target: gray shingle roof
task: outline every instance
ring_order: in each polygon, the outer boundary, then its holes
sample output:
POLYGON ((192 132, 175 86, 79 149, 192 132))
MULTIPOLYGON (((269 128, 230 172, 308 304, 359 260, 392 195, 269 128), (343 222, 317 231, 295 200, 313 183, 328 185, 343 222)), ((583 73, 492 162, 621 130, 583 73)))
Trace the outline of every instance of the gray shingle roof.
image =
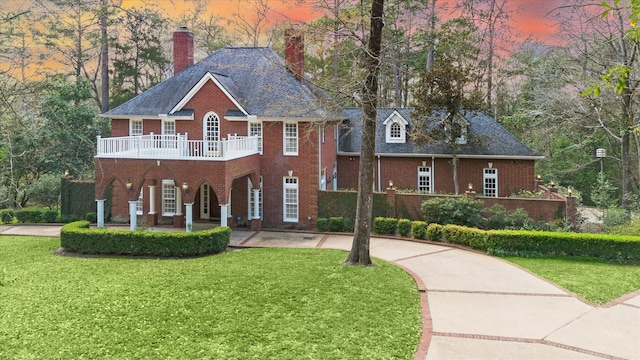
POLYGON ((254 47, 226 47, 215 52, 200 62, 186 68, 177 74, 119 106, 103 114, 105 116, 117 116, 142 115, 155 116, 169 113, 207 73, 214 77, 248 114, 266 117, 317 118, 334 117, 331 110, 336 108, 332 101, 309 82, 297 80, 293 74, 285 67, 283 59, 271 49, 254 47))
MULTIPOLYGON (((467 111, 461 113, 471 124, 468 130, 470 135, 480 140, 481 144, 469 144, 461 146, 460 156, 476 156, 516 158, 525 158, 542 159, 540 155, 526 146, 517 138, 490 117, 478 111, 467 111)), ((430 143, 419 146, 413 143, 407 135, 407 143, 386 143, 386 128, 383 121, 396 111, 409 122, 407 129, 408 133, 414 128, 411 116, 412 108, 380 108, 377 113, 376 138, 376 153, 383 155, 415 155, 434 156, 451 155, 451 147, 446 142, 430 143)), ((362 108, 346 108, 344 112, 348 119, 341 133, 339 144, 339 152, 346 153, 360 153, 362 125, 362 108)))

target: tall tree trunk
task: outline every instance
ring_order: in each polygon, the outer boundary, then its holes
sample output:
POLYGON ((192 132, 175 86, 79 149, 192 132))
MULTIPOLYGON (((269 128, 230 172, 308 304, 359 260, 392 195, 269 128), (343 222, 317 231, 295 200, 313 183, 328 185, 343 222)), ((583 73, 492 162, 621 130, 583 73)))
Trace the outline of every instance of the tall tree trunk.
POLYGON ((435 27, 436 17, 435 10, 436 0, 432 0, 430 19, 430 34, 428 54, 427 61, 426 69, 429 70, 433 67, 435 52, 435 27))
POLYGON ((334 22, 335 20, 334 29, 334 47, 333 52, 334 50, 333 61, 333 80, 334 84, 338 89, 338 81, 339 59, 338 45, 339 39, 339 25, 338 21, 339 17, 339 10, 340 0, 334 0, 334 22))
POLYGON ((102 5, 100 23, 102 48, 101 49, 101 112, 103 113, 109 110, 109 78, 108 65, 109 61, 108 50, 107 19, 108 0, 102 0, 102 5))
POLYGON ((374 180, 373 175, 375 160, 375 139, 378 95, 377 96, 382 36, 384 0, 373 0, 371 11, 371 21, 368 48, 365 54, 367 75, 363 91, 363 122, 361 152, 359 166, 359 176, 355 230, 352 247, 346 262, 351 265, 371 265, 370 250, 370 241, 373 193, 374 180))

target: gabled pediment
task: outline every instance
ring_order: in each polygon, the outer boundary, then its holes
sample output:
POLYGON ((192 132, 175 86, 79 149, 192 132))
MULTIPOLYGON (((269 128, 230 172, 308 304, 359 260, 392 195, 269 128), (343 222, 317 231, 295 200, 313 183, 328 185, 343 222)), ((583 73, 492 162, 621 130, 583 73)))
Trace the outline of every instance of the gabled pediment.
POLYGON ((222 83, 211 72, 207 72, 181 100, 171 109, 170 114, 172 114, 175 112, 181 111, 186 104, 210 81, 212 82, 224 93, 226 97, 236 105, 237 109, 241 111, 244 115, 248 115, 248 112, 244 108, 238 101, 222 83))
POLYGON ((383 122, 386 128, 385 133, 385 138, 387 143, 406 143, 406 137, 407 127, 409 123, 397 110, 394 110, 383 122))

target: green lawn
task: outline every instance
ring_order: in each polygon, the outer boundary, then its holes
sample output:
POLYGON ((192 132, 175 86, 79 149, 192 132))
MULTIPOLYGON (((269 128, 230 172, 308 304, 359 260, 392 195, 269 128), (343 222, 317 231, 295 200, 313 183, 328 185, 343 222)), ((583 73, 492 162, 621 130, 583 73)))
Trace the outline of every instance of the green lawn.
POLYGON ((63 257, 52 254, 51 250, 59 246, 59 239, 31 237, 0 237, 0 359, 201 359, 412 359, 421 334, 421 321, 419 297, 414 280, 398 267, 381 261, 373 268, 350 267, 342 265, 346 252, 309 249, 248 249, 208 257, 180 260, 63 257))
POLYGON ((640 289, 640 266, 613 264, 594 259, 541 258, 529 258, 505 257, 505 259, 531 271, 541 276, 595 304, 603 304, 640 289))

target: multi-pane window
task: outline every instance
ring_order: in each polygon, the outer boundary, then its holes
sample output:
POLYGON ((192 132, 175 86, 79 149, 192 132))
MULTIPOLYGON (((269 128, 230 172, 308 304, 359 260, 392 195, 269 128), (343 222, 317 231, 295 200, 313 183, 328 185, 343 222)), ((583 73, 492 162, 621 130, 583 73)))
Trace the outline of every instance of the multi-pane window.
POLYGON ((261 154, 262 152, 262 123, 255 122, 251 122, 250 124, 249 122, 249 136, 254 136, 258 137, 258 150, 261 154))
POLYGON ((383 123, 386 127, 385 134, 385 141, 388 143, 406 143, 406 127, 408 123, 397 111, 393 111, 395 112, 387 118, 383 123))
POLYGON ((399 123, 395 122, 393 122, 390 126, 390 138, 392 139, 396 139, 398 140, 402 138, 402 129, 399 123))
POLYGON ((285 177, 283 181, 283 222, 298 222, 298 178, 294 177, 285 177))
POLYGON ((162 123, 162 135, 175 135, 176 131, 175 120, 163 120, 162 123))
MULTIPOLYGON (((248 213, 249 219, 251 219, 255 218, 254 213, 255 201, 253 192, 253 188, 252 184, 250 180, 248 180, 249 207, 248 213)), ((262 192, 263 194, 262 187, 263 189, 262 177, 260 177, 260 190, 258 193, 258 217, 262 219, 262 192)))
POLYGON ((431 193, 431 167, 419 166, 417 173, 418 177, 417 181, 418 185, 417 189, 419 193, 431 193))
POLYGON ((143 135, 143 121, 140 119, 131 119, 130 122, 130 135, 133 136, 138 136, 143 135))
POLYGON ((141 189, 139 195, 136 206, 136 214, 138 215, 142 215, 143 213, 143 199, 144 189, 141 189))
POLYGON ((175 139, 169 138, 176 134, 176 129, 175 120, 162 120, 162 135, 166 137, 162 141, 163 148, 173 148, 177 147, 177 143, 176 143, 175 139))
POLYGON ((298 127, 297 123, 284 123, 284 129, 283 127, 284 137, 284 155, 298 155, 298 127))
POLYGON ((203 123, 203 130, 204 140, 206 144, 206 152, 214 152, 218 151, 218 142, 220 139, 220 121, 218 115, 212 112, 208 112, 205 116, 203 123))
POLYGON ((173 216, 176 211, 176 190, 175 185, 173 180, 162 180, 162 216, 173 216))
POLYGON ((483 171, 483 182, 484 196, 497 197, 498 195, 498 176, 497 169, 493 168, 485 168, 483 171))

